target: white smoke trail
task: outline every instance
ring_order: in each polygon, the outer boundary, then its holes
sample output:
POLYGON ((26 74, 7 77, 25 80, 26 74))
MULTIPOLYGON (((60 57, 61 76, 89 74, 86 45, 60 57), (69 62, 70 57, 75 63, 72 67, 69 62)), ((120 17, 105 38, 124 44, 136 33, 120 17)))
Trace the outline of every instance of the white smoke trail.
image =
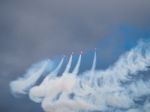
POLYGON ((76 75, 78 74, 80 66, 81 60, 81 55, 80 53, 78 61, 75 68, 72 73, 76 75))
POLYGON ((53 69, 55 70, 53 71, 45 77, 45 78, 41 83, 39 86, 36 86, 30 89, 29 95, 30 99, 31 99, 36 102, 41 102, 42 99, 40 98, 44 97, 45 87, 45 86, 49 84, 50 78, 52 78, 56 77, 56 76, 60 69, 63 63, 64 59, 64 57, 63 57, 60 62, 56 68, 57 69, 53 69))
POLYGON ((24 76, 25 77, 23 77, 11 82, 10 85, 11 89, 13 93, 17 93, 26 94, 26 90, 30 88, 31 86, 35 84, 37 80, 41 77, 42 73, 45 71, 48 66, 49 66, 49 69, 52 69, 53 64, 52 61, 48 60, 41 62, 31 67, 24 76))
MULTIPOLYGON (((96 64, 96 51, 95 53, 91 70, 78 75, 80 65, 81 61, 81 55, 80 55, 76 66, 72 73, 69 73, 72 61, 72 54, 70 57, 69 61, 63 74, 63 75, 58 77, 57 74, 63 62, 64 61, 60 62, 60 65, 52 77, 47 78, 47 76, 41 84, 37 86, 32 87, 30 90, 29 95, 31 99, 36 102, 40 102, 43 109, 47 112, 149 112, 150 108, 150 76, 143 74, 142 75, 142 71, 148 71, 150 64, 150 41, 140 41, 137 46, 128 52, 121 56, 117 62, 112 66, 105 70, 95 70, 96 64), (147 77, 146 80, 139 76, 147 77)), ((18 92, 22 93, 24 92, 19 91, 23 89, 13 89, 18 88, 17 85, 12 83, 16 82, 23 83, 20 88, 25 88, 29 86, 24 83, 25 78, 22 78, 22 80, 16 80, 11 83, 11 88, 14 92, 18 92)), ((51 76, 52 71, 49 76, 51 76)), ((34 78, 36 76, 33 74, 34 78)))
POLYGON ((93 62, 92 66, 91 71, 94 72, 96 67, 96 52, 95 50, 93 62))
POLYGON ((71 67, 72 59, 72 53, 69 60, 69 61, 64 72, 64 74, 68 73, 71 67))
MULTIPOLYGON (((94 76, 95 72, 94 74, 96 67, 96 49, 95 51, 93 61, 91 71, 90 72, 92 73, 88 73, 91 75, 89 75, 89 79, 90 81, 88 82, 92 83, 92 80, 94 80, 95 74, 94 76)), ((95 83, 96 82, 94 82, 94 83, 95 83)))
POLYGON ((54 71, 51 71, 53 72, 48 75, 51 76, 53 75, 51 74, 56 74, 57 76, 57 74, 62 66, 62 65, 64 61, 64 57, 63 57, 57 67, 54 71))

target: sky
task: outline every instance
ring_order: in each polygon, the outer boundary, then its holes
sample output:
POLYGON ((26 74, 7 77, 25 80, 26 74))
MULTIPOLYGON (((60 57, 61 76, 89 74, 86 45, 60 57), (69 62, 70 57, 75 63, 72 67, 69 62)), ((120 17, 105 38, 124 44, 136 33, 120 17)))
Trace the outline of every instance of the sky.
MULTIPOLYGON (((145 39, 149 38, 150 32, 150 0, 126 0, 122 1, 118 0, 72 0, 74 1, 66 0, 12 0, 0 0, 0 86, 1 90, 0 95, 0 111, 5 112, 14 112, 18 111, 23 112, 43 112, 43 111, 39 104, 36 104, 29 100, 27 96, 22 96, 17 99, 11 94, 9 86, 10 81, 15 80, 19 76, 25 73, 25 72, 32 64, 36 63, 45 59, 56 59, 63 55, 69 56, 73 51, 78 55, 82 49, 85 56, 85 60, 88 59, 89 54, 93 51, 96 46, 97 50, 97 56, 98 58, 97 69, 106 69, 110 65, 116 61, 121 54, 130 49, 136 45, 138 40, 142 38, 145 39)), ((82 70, 86 69, 87 63, 82 69, 82 70)))

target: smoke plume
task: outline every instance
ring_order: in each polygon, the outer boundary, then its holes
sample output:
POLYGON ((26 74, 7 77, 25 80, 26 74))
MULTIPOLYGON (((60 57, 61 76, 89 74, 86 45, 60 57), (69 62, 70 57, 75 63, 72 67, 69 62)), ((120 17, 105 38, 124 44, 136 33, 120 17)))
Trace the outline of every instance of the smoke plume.
POLYGON ((91 65, 91 69, 82 73, 79 72, 80 68, 80 64, 82 60, 82 54, 79 55, 78 60, 74 69, 70 72, 72 61, 73 53, 70 57, 66 68, 62 74, 58 76, 59 71, 64 63, 64 56, 61 60, 57 67, 53 70, 48 73, 40 84, 36 84, 37 80, 40 78, 43 73, 47 68, 49 66, 53 67, 53 61, 48 60, 41 63, 37 66, 33 66, 27 73, 25 76, 18 79, 10 83, 10 87, 13 93, 25 94, 26 92, 31 100, 37 103, 41 103, 42 108, 46 112, 149 112, 150 108, 150 74, 146 75, 143 73, 150 69, 150 41, 141 40, 136 47, 127 52, 120 57, 117 62, 105 70, 96 70, 96 63, 101 63, 96 61, 96 50, 93 57, 93 64, 91 65))

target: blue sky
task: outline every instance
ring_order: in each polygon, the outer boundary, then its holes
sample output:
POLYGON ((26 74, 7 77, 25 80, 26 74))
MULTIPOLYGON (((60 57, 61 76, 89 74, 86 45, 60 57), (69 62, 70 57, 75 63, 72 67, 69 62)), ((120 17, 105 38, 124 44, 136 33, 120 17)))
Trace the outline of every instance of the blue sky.
POLYGON ((95 46, 97 49, 97 56, 98 58, 97 69, 105 69, 113 64, 119 57, 121 55, 135 46, 140 39, 145 39, 145 40, 150 38, 150 0, 125 0, 127 1, 114 0, 110 1, 104 0, 99 1, 95 0, 86 0, 80 1, 78 0, 71 2, 67 0, 63 0, 59 1, 55 0, 42 0, 44 1, 36 0, 32 0, 20 1, 16 0, 12 1, 6 0, 1 0, 0 3, 0 87, 2 90, 0 93, 0 111, 5 112, 29 112, 42 112, 41 107, 28 99, 28 97, 21 97, 17 99, 12 96, 10 90, 9 86, 9 82, 24 74, 27 69, 33 64, 41 61, 48 58, 56 60, 60 58, 63 54, 69 56, 73 50, 77 56, 81 50, 84 52, 83 57, 83 61, 81 67, 83 71, 90 68, 93 54, 95 46))

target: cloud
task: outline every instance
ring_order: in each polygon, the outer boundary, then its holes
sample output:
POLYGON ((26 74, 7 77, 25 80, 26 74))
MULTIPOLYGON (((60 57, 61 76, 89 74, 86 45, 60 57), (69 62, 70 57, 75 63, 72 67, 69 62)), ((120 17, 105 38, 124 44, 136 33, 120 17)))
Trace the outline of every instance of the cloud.
MULTIPOLYGON (((60 69, 63 63, 64 57, 60 62, 54 73, 53 71, 48 74, 39 85, 35 85, 31 87, 28 93, 31 100, 41 104, 42 108, 47 112, 64 112, 95 111, 110 111, 114 110, 114 112, 134 112, 143 111, 148 112, 150 106, 149 102, 150 88, 150 81, 148 76, 146 81, 142 77, 134 81, 134 77, 139 77, 140 72, 149 70, 150 62, 150 41, 145 40, 141 40, 136 47, 127 52, 120 57, 117 62, 105 70, 95 70, 96 64, 96 53, 95 53, 91 70, 89 70, 83 73, 79 73, 80 64, 82 60, 81 53, 79 57, 75 68, 76 72, 69 72, 72 62, 72 55, 71 55, 68 63, 64 71, 61 76, 58 76, 59 69, 60 69), (143 104, 137 102, 142 99, 143 104), (141 98, 146 96, 146 100, 141 98)), ((18 82, 24 83, 25 78, 21 78, 24 80, 17 80, 12 82, 18 82)), ((15 89, 15 92, 22 94, 22 93, 19 89, 15 89)), ((12 85, 11 88, 17 88, 17 85, 12 85)), ((31 77, 36 75, 32 74, 31 73, 31 77)), ((28 85, 28 83, 25 84, 28 85)))

